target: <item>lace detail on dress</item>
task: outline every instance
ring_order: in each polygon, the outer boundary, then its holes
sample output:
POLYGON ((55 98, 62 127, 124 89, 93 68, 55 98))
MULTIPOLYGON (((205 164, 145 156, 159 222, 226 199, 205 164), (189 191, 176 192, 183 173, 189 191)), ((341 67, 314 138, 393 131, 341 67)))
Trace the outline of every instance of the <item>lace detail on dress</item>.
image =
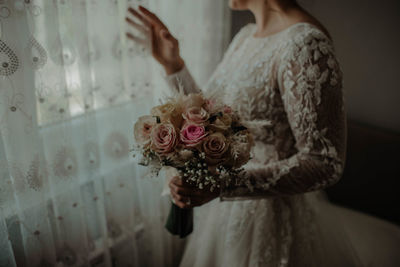
POLYGON ((170 75, 165 75, 163 76, 169 87, 175 91, 175 92, 179 92, 183 91, 186 94, 193 93, 197 93, 201 92, 195 81, 192 77, 185 64, 182 69, 179 71, 170 75))
MULTIPOLYGON (((296 35, 289 41, 279 47, 280 57, 276 62, 276 85, 282 101, 276 101, 276 106, 282 105, 286 119, 275 120, 277 125, 287 121, 295 142, 294 147, 298 151, 289 157, 265 165, 249 163, 245 168, 244 175, 236 178, 227 177, 229 186, 224 185, 221 196, 222 200, 232 197, 245 198, 302 193, 324 188, 336 182, 341 176, 345 158, 345 117, 343 103, 342 82, 341 84, 342 74, 334 54, 333 44, 321 31, 311 28, 296 35)), ((259 109, 254 100, 242 114, 248 119, 263 113, 265 109, 259 109), (253 116, 249 115, 259 112, 253 116)), ((239 104, 247 104, 248 99, 256 99, 262 101, 254 92, 251 97, 245 97, 239 104)), ((277 139, 286 137, 271 134, 277 139)), ((267 102, 270 106, 274 106, 270 99, 267 102)), ((267 91, 273 91, 270 87, 267 91)), ((270 92, 268 96, 274 95, 270 92)))

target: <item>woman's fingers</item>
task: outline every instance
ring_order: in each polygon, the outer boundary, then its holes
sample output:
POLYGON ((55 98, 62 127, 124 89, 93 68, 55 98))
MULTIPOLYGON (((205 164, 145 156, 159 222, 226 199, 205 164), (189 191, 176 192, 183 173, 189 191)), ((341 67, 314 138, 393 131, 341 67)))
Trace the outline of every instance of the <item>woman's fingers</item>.
POLYGON ((150 27, 150 41, 152 48, 151 46, 152 50, 152 54, 155 56, 157 55, 158 47, 158 40, 155 32, 155 28, 152 24, 150 27))
POLYGON ((149 30, 147 29, 143 26, 135 22, 131 19, 127 17, 125 18, 128 23, 129 24, 145 35, 147 36, 149 34, 149 30))
POLYGON ((139 6, 139 10, 143 13, 141 14, 133 8, 131 7, 128 8, 128 11, 134 16, 140 20, 144 24, 148 27, 150 27, 150 25, 157 26, 161 28, 167 29, 167 28, 156 15, 151 12, 145 8, 141 6, 139 6))
POLYGON ((126 33, 127 37, 132 40, 144 46, 148 45, 147 44, 146 40, 133 35, 134 34, 129 33, 126 33))
POLYGON ((184 196, 199 196, 203 195, 203 193, 199 191, 199 189, 189 186, 191 187, 183 186, 178 186, 173 183, 170 183, 169 186, 171 190, 172 191, 173 191, 177 194, 184 196))
POLYGON ((156 25, 162 28, 167 29, 167 28, 162 22, 155 14, 151 12, 147 9, 140 5, 139 4, 139 9, 143 14, 146 18, 147 20, 156 25))
POLYGON ((195 185, 193 185, 186 181, 182 178, 179 177, 181 176, 174 176, 171 180, 170 182, 175 184, 175 185, 189 188, 198 189, 195 185))
POLYGON ((171 195, 174 201, 173 201, 178 207, 183 208, 191 208, 192 202, 193 201, 190 201, 190 205, 186 203, 188 203, 188 198, 183 197, 177 194, 172 191, 171 190, 171 195))
POLYGON ((150 27, 151 25, 150 21, 148 19, 141 15, 141 14, 131 7, 129 7, 128 10, 131 14, 141 21, 145 26, 150 27))
POLYGON ((173 199, 175 204, 181 208, 192 208, 197 206, 201 206, 204 202, 203 198, 201 198, 194 196, 186 197, 188 196, 182 196, 172 191, 171 190, 171 195, 173 199), (190 197, 190 204, 188 204, 189 199, 190 197))
POLYGON ((180 202, 187 203, 189 201, 189 197, 187 196, 183 196, 178 194, 173 191, 171 191, 171 193, 172 195, 175 200, 180 202))
POLYGON ((209 192, 206 190, 201 190, 195 187, 175 184, 174 181, 182 185, 182 182, 179 176, 174 176, 169 184, 171 195, 173 199, 175 204, 181 208, 189 208, 202 205, 219 196, 214 193, 209 192), (190 197, 190 205, 187 203, 190 197))
POLYGON ((170 182, 171 182, 179 186, 182 186, 183 184, 183 180, 178 176, 173 176, 170 182))
POLYGON ((186 196, 190 196, 191 191, 188 189, 182 186, 178 186, 173 183, 170 183, 169 186, 172 192, 176 193, 177 194, 186 196))

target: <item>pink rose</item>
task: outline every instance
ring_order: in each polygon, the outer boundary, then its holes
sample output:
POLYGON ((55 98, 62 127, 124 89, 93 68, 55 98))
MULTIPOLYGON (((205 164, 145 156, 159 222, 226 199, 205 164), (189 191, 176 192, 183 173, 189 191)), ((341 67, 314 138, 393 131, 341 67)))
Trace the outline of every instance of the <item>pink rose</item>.
POLYGON ((210 164, 216 164, 220 163, 224 161, 224 155, 227 150, 229 146, 229 144, 227 140, 223 134, 219 132, 216 132, 206 137, 202 144, 202 148, 204 153, 205 153, 206 158, 206 162, 210 164))
POLYGON ((204 127, 205 126, 188 123, 181 129, 180 134, 180 138, 183 143, 188 147, 192 147, 197 145, 207 134, 204 127))
POLYGON ((182 115, 184 119, 185 119, 196 124, 202 124, 207 121, 209 117, 209 113, 201 107, 190 107, 186 109, 182 115))
POLYGON ((156 119, 154 117, 150 116, 141 116, 137 121, 134 126, 134 136, 136 141, 140 144, 144 144, 150 141, 150 135, 152 128, 156 123, 156 119))
POLYGON ((152 149, 161 154, 165 154, 173 151, 173 150, 177 143, 177 135, 176 131, 174 127, 171 123, 159 123, 154 126, 151 132, 151 135, 152 149))

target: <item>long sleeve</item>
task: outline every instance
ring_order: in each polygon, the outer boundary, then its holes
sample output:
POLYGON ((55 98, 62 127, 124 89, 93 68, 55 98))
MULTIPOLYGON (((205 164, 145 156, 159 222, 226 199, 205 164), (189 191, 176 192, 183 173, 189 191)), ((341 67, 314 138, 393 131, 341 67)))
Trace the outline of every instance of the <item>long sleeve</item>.
POLYGON ((171 89, 177 91, 175 92, 180 92, 180 90, 183 90, 183 93, 187 95, 187 94, 194 93, 199 93, 202 91, 201 90, 197 85, 194 79, 187 68, 185 64, 184 67, 179 71, 175 73, 169 75, 165 75, 164 78, 166 80, 167 84, 171 89))
POLYGON ((332 41, 320 32, 292 39, 283 49, 276 71, 276 78, 282 102, 291 131, 295 141, 296 153, 288 158, 273 161, 267 164, 249 163, 244 166, 244 170, 240 177, 227 177, 221 183, 220 200, 226 200, 260 198, 297 194, 326 188, 339 180, 342 174, 345 161, 346 139, 346 121, 342 88, 342 73, 335 57, 332 41))
MULTIPOLYGON (((179 92, 182 90, 184 94, 197 93, 203 92, 202 90, 197 84, 186 65, 179 71, 175 73, 168 75, 164 74, 162 75, 168 86, 173 92, 179 92)), ((227 48, 221 61, 216 68, 216 69, 205 86, 205 88, 209 87, 215 77, 216 72, 219 68, 224 62, 237 48, 251 28, 251 24, 250 23, 245 26, 240 29, 240 30, 234 37, 227 48)))

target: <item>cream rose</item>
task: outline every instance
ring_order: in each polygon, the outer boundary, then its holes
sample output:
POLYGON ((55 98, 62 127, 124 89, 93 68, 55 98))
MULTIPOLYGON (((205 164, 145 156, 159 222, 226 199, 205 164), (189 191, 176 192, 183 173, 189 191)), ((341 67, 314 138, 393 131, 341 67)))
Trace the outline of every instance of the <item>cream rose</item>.
POLYGON ((165 104, 153 107, 151 110, 151 114, 155 116, 159 116, 161 118, 169 117, 173 112, 175 108, 173 104, 171 103, 167 103, 165 104))
POLYGON ((180 107, 177 105, 172 104, 174 103, 165 103, 167 104, 160 105, 152 108, 150 113, 154 116, 158 116, 163 123, 166 122, 171 122, 176 128, 180 128, 183 121, 182 114, 181 116, 182 111, 180 107))
POLYGON ((171 123, 157 123, 153 128, 151 132, 151 145, 152 149, 161 154, 166 154, 172 152, 177 143, 177 135, 176 131, 174 127, 171 123))
POLYGON ((186 109, 182 115, 184 119, 185 119, 196 124, 201 124, 205 123, 208 119, 209 118, 209 114, 206 110, 201 107, 190 107, 186 109))
POLYGON ((134 127, 134 137, 137 143, 138 143, 142 145, 150 141, 150 136, 152 128, 156 123, 156 119, 152 116, 147 115, 145 116, 141 116, 135 124, 134 127))

